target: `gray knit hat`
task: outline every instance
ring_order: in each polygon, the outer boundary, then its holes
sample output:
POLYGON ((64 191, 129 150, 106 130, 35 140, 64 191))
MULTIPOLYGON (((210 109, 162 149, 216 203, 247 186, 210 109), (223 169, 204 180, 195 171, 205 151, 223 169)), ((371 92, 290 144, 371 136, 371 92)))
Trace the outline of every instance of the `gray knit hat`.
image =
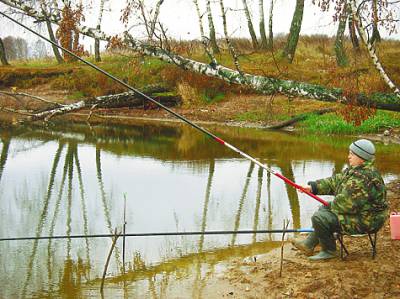
POLYGON ((368 140, 364 139, 360 139, 358 140, 353 142, 349 147, 350 151, 354 153, 356 155, 364 160, 372 160, 375 156, 375 148, 372 142, 368 140))

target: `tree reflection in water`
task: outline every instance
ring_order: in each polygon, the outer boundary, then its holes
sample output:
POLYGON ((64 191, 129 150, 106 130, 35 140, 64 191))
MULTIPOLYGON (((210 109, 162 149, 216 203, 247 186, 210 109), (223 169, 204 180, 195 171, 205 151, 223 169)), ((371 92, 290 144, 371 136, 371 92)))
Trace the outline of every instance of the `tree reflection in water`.
MULTIPOLYGON (((180 224, 180 229, 206 231, 212 227, 221 228, 225 220, 229 220, 229 229, 236 231, 247 225, 246 229, 273 229, 285 213, 289 212, 294 227, 300 227, 300 209, 304 210, 299 201, 299 195, 293 187, 285 186, 282 193, 270 174, 259 167, 256 181, 251 179, 255 166, 237 158, 234 153, 183 127, 150 126, 146 124, 123 128, 93 127, 67 127, 43 131, 32 130, 17 138, 19 143, 39 140, 41 145, 23 153, 29 157, 30 151, 39 150, 57 142, 57 147, 47 156, 52 156, 51 164, 39 169, 47 176, 37 205, 23 205, 35 196, 27 189, 27 198, 12 211, 17 217, 28 217, 34 236, 48 235, 53 236, 57 233, 73 234, 76 226, 86 235, 95 232, 113 232, 115 225, 122 222, 117 204, 118 192, 129 190, 129 196, 135 198, 136 192, 143 189, 140 184, 147 184, 154 197, 145 198, 141 192, 140 200, 130 202, 128 208, 138 213, 146 213, 145 220, 156 222, 160 231, 175 229, 161 216, 168 212, 167 206, 172 205, 180 224), (185 181, 187 192, 196 201, 183 208, 188 198, 176 198, 175 190, 183 188, 178 179, 193 179, 185 181), (171 193, 166 188, 156 191, 152 180, 166 181, 166 175, 177 180, 168 180, 171 193), (150 168, 142 169, 147 175, 133 171, 137 165, 150 168), (152 209, 161 211, 152 217, 152 209), (113 183, 114 192, 107 191, 113 183), (126 174, 130 175, 129 180, 123 180, 126 174), (137 205, 143 205, 144 209, 137 209, 137 205), (156 176, 158 170, 164 177, 156 176), (28 211, 31 206, 36 208, 28 211)), ((204 283, 215 271, 215 267, 218 262, 232 257, 264 252, 266 248, 276 246, 274 242, 256 242, 266 238, 254 234, 241 238, 235 234, 217 239, 217 248, 211 248, 212 243, 203 234, 197 238, 177 242, 168 255, 160 252, 160 259, 149 259, 147 249, 153 248, 140 245, 153 240, 136 239, 128 245, 128 253, 131 266, 126 275, 118 275, 122 266, 118 247, 114 253, 115 261, 113 270, 114 276, 108 279, 107 283, 123 283, 123 295, 126 299, 136 293, 131 281, 146 282, 147 294, 155 298, 166 296, 174 281, 188 279, 193 290, 193 297, 201 296, 204 283), (185 246, 184 255, 180 256, 177 250, 185 246), (163 255, 169 256, 168 260, 162 260, 163 255)), ((39 290, 44 290, 43 294, 59 293, 64 297, 80 297, 89 287, 88 281, 99 275, 108 249, 107 240, 101 241, 85 238, 79 244, 81 251, 71 239, 63 241, 49 240, 43 254, 38 241, 29 242, 29 251, 21 250, 18 259, 25 262, 23 275, 15 275, 23 280, 14 282, 15 290, 7 292, 25 297, 39 290), (42 264, 47 268, 46 282, 36 279, 42 264)), ((262 132, 248 133, 239 129, 221 129, 219 133, 225 139, 257 157, 293 181, 302 177, 318 175, 321 168, 326 176, 342 168, 349 141, 331 144, 310 138, 272 132, 262 132), (310 173, 309 161, 318 166, 315 173, 310 173)), ((23 154, 14 148, 14 138, 3 134, 0 161, 0 181, 2 190, 8 193, 19 185, 9 187, 13 173, 7 168, 15 169, 15 159, 11 153, 23 154)), ((379 162, 383 173, 400 173, 400 167, 395 162, 400 156, 397 150, 380 147, 379 162)), ((24 231, 16 222, 2 212, 10 224, 2 231, 24 231)), ((36 172, 26 168, 27 185, 38 185, 38 179, 29 177, 36 172)), ((12 197, 2 196, 0 203, 1 208, 12 202, 12 197)), ((146 230, 146 225, 135 222, 134 231, 146 230)), ((155 246, 163 248, 166 239, 154 241, 155 246)), ((17 264, 17 260, 2 260, 2 262, 17 264)), ((275 237, 270 233, 266 239, 273 241, 275 237)))

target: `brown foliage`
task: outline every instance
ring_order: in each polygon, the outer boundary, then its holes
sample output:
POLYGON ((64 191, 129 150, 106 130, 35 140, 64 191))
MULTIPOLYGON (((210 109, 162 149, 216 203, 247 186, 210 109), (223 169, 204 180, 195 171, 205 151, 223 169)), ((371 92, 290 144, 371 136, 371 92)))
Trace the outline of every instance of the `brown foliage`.
MULTIPOLYGON (((83 13, 82 14, 83 8, 81 4, 75 10, 70 7, 66 5, 62 11, 62 19, 59 25, 56 35, 61 45, 62 46, 67 49, 79 56, 85 55, 83 46, 79 44, 79 31, 77 27, 84 18, 83 13)), ((77 59, 64 52, 63 54, 65 61, 73 61, 77 59)))
MULTIPOLYGON (((376 108, 374 107, 362 105, 358 102, 358 96, 361 90, 368 93, 368 81, 361 79, 365 71, 368 75, 368 71, 364 69, 357 69, 350 73, 335 74, 337 76, 333 76, 336 86, 340 86, 342 88, 344 97, 347 99, 347 105, 343 106, 342 108, 338 109, 336 113, 342 117, 347 123, 351 123, 355 126, 360 126, 363 122, 376 114, 376 108)), ((368 78, 371 76, 367 76, 368 78)))
POLYGON ((106 47, 107 50, 118 50, 125 49, 126 47, 126 46, 121 38, 117 36, 112 36, 108 43, 106 47))

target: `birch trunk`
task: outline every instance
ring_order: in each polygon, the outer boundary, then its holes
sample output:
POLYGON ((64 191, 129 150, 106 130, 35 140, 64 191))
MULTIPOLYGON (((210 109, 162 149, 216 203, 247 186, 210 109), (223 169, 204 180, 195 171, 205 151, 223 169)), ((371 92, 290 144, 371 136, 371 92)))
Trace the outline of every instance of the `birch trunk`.
POLYGON ((247 2, 247 0, 242 0, 243 5, 247 21, 248 29, 251 37, 253 49, 257 50, 259 46, 253 25, 250 13, 247 2))
POLYGON ((198 1, 197 0, 193 0, 193 2, 195 5, 196 10, 198 17, 200 31, 202 44, 203 44, 205 51, 208 57, 210 58, 212 65, 216 65, 218 64, 215 57, 214 56, 213 50, 209 48, 209 44, 206 36, 205 35, 202 19, 202 17, 198 3, 198 1))
POLYGON ((2 39, 0 37, 0 58, 2 65, 9 65, 7 58, 6 53, 2 39))
POLYGON ((259 0, 259 13, 260 17, 259 24, 260 33, 261 41, 261 48, 263 49, 267 49, 268 47, 268 43, 265 28, 264 6, 264 0, 259 0))
MULTIPOLYGON (((144 44, 128 35, 126 35, 126 42, 131 49, 143 53, 144 55, 156 57, 168 63, 173 64, 183 69, 202 74, 211 77, 220 79, 232 84, 244 85, 260 93, 269 94, 279 93, 290 96, 302 97, 329 102, 341 102, 346 103, 347 99, 343 97, 341 88, 326 88, 319 85, 307 83, 261 76, 245 73, 241 73, 220 65, 214 67, 209 64, 195 61, 150 45, 144 44)), ((377 108, 396 111, 400 111, 400 102, 395 95, 389 94, 375 94, 368 97, 360 93, 357 99, 359 104, 373 106, 377 108)))
POLYGON ((159 0, 156 5, 156 7, 153 18, 151 22, 151 27, 149 32, 150 36, 150 38, 152 38, 155 32, 155 29, 156 25, 160 12, 161 5, 163 4, 164 0, 159 0))
POLYGON ((216 54, 220 53, 219 47, 218 47, 217 43, 215 29, 212 14, 210 0, 207 0, 206 5, 208 20, 209 27, 210 41, 213 52, 216 54))
POLYGON ((380 42, 381 41, 381 37, 378 28, 378 7, 377 1, 379 0, 372 0, 372 26, 373 28, 370 43, 373 44, 376 42, 380 42))
POLYGON ((347 18, 348 18, 346 5, 344 5, 342 12, 339 18, 339 22, 338 27, 334 48, 336 56, 336 61, 338 66, 347 66, 348 64, 348 59, 346 55, 343 43, 344 33, 346 26, 347 18))
MULTIPOLYGON (((46 2, 45 4, 44 0, 41 0, 40 3, 41 8, 42 12, 46 19, 45 20, 45 21, 49 36, 49 39, 53 42, 58 44, 58 43, 54 34, 53 28, 48 16, 49 14, 46 9, 46 2)), ((60 64, 64 62, 64 60, 60 53, 58 48, 54 45, 52 43, 52 49, 55 57, 59 65, 60 64)))
MULTIPOLYGON (((117 108, 128 107, 136 108, 147 107, 148 102, 144 99, 138 96, 133 92, 120 93, 120 94, 101 96, 93 98, 80 100, 72 104, 62 106, 52 107, 36 113, 27 119, 22 121, 21 123, 29 121, 36 121, 46 119, 51 117, 58 116, 84 109, 90 109, 94 107, 99 108, 117 108)), ((168 107, 173 107, 179 105, 181 102, 180 98, 173 96, 152 96, 155 100, 168 107)), ((166 90, 156 86, 147 88, 145 92, 150 94, 166 90)))
POLYGON ((349 33, 353 48, 357 53, 360 51, 360 47, 359 42, 355 28, 355 26, 352 13, 351 14, 351 9, 349 3, 348 6, 349 14, 348 18, 349 22, 348 21, 349 33))
POLYGON ((289 34, 285 48, 283 53, 283 57, 287 59, 289 63, 293 63, 292 62, 294 58, 301 29, 303 15, 304 9, 304 0, 296 0, 296 6, 292 20, 292 21, 289 34))
MULTIPOLYGON (((105 0, 101 0, 100 2, 99 13, 99 17, 98 17, 96 29, 100 31, 101 27, 101 25, 104 9, 104 4, 105 0)), ((95 61, 99 62, 101 61, 100 48, 100 41, 97 37, 95 40, 94 50, 95 54, 95 61)))
POLYGON ((243 73, 240 67, 237 54, 236 53, 235 49, 232 44, 228 35, 227 25, 226 16, 226 12, 224 6, 223 0, 218 1, 220 2, 221 13, 223 22, 223 27, 225 39, 226 42, 230 53, 233 59, 236 70, 240 73, 238 74, 243 74, 243 73))
MULTIPOLYGON (((58 64, 62 64, 64 61, 63 57, 62 56, 59 51, 59 50, 56 46, 52 44, 52 49, 58 64)), ((49 35, 49 39, 54 42, 58 44, 53 31, 51 22, 48 20, 46 20, 46 24, 48 31, 49 35)))
POLYGON ((400 100, 400 91, 387 74, 379 60, 374 47, 368 40, 365 28, 363 26, 359 17, 357 13, 357 9, 356 0, 351 0, 350 5, 353 17, 354 20, 360 35, 361 39, 366 46, 369 54, 375 67, 379 72, 381 77, 384 81, 400 100))
POLYGON ((269 20, 269 24, 268 29, 269 27, 268 40, 268 49, 271 50, 273 49, 273 14, 274 4, 274 0, 270 0, 269 20))
MULTIPOLYGON (((342 90, 337 88, 326 88, 319 85, 254 75, 240 72, 218 65, 215 67, 209 64, 199 62, 168 52, 161 48, 146 44, 134 39, 127 34, 125 37, 125 44, 133 50, 144 54, 145 55, 156 57, 161 60, 176 65, 182 69, 221 79, 233 84, 238 84, 245 85, 258 92, 266 94, 280 93, 285 95, 303 97, 320 101, 337 102, 347 102, 342 94, 342 90)), ((369 105, 381 109, 396 111, 400 111, 400 100, 396 95, 376 93, 368 97, 362 94, 358 95, 359 103, 369 105)), ((22 3, 22 6, 17 6, 14 2, 23 2, 16 0, 0 0, 0 2, 8 5, 11 3, 13 7, 23 11, 28 15, 38 19, 42 17, 40 13, 22 3)), ((81 33, 91 37, 95 37, 106 40, 110 40, 110 37, 94 29, 86 27, 80 27, 81 33)), ((57 22, 57 18, 50 16, 50 20, 57 22)))

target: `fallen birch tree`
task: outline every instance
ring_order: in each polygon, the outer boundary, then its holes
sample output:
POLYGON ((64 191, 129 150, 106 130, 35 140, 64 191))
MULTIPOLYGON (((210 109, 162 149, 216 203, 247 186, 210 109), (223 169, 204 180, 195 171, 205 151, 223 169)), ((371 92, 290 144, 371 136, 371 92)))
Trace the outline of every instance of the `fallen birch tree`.
MULTIPOLYGON (((128 49, 141 53, 145 55, 155 57, 163 61, 176 65, 182 69, 205 75, 211 77, 221 79, 229 83, 243 85, 263 94, 273 94, 278 93, 293 97, 303 97, 320 101, 348 103, 371 106, 380 109, 396 111, 400 111, 400 97, 395 93, 391 94, 375 93, 368 96, 364 94, 359 94, 352 99, 346 98, 343 94, 343 90, 339 88, 328 88, 320 85, 256 75, 240 72, 220 65, 210 64, 199 62, 168 51, 160 47, 147 44, 133 38, 127 31, 124 36, 124 41, 128 49)), ((38 20, 44 20, 44 16, 41 13, 25 4, 23 0, 0 0, 2 3, 19 10, 38 20)), ((96 29, 81 26, 79 29, 82 34, 92 37, 108 41, 111 37, 96 29)), ((47 17, 56 24, 61 20, 55 15, 47 17)), ((71 104, 72 110, 83 104, 78 103, 71 104)), ((65 106, 64 109, 69 109, 65 106)))
MULTIPOLYGON (((153 103, 150 107, 147 100, 138 96, 133 92, 126 92, 118 94, 101 96, 83 99, 71 104, 61 104, 31 95, 25 94, 22 95, 27 96, 40 101, 52 104, 49 107, 24 114, 29 116, 24 119, 22 119, 17 123, 21 124, 33 121, 43 120, 47 121, 54 116, 58 116, 84 109, 89 109, 91 110, 101 108, 137 108, 150 109, 155 108, 153 103)), ((179 97, 174 95, 164 94, 167 90, 161 86, 154 85, 146 88, 145 92, 150 95, 158 102, 168 107, 173 107, 178 105, 182 102, 179 97)), ((15 114, 19 112, 14 109, 15 114)), ((6 93, 1 91, 0 91, 0 93, 6 93)))

